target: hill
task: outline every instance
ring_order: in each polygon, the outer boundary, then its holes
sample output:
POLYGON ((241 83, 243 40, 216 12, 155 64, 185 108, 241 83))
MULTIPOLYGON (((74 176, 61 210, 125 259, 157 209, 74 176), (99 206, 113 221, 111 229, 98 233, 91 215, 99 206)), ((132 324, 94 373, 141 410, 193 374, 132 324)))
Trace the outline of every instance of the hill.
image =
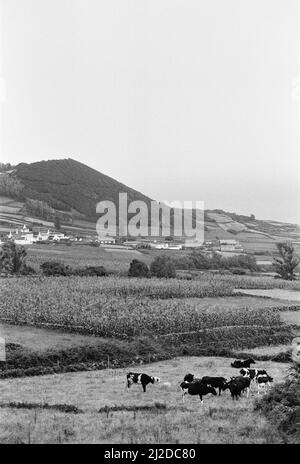
POLYGON ((109 200, 118 205, 118 198, 119 192, 126 192, 128 196, 129 201, 142 200, 148 204, 151 200, 146 196, 103 174, 79 162, 72 159, 66 159, 62 160, 54 160, 44 161, 28 164, 22 163, 16 166, 14 174, 24 186, 23 194, 26 198, 30 198, 44 201, 51 207, 58 210, 69 212, 73 211, 81 214, 87 218, 94 218, 96 215, 96 205, 99 201, 109 200))
MULTIPOLYGON (((100 201, 109 200, 118 205, 120 192, 127 192, 129 202, 139 200, 145 202, 149 207, 151 199, 139 192, 92 168, 72 159, 62 159, 37 162, 28 164, 22 163, 16 166, 5 165, 0 174, 0 231, 16 225, 38 223, 48 227, 52 226, 55 215, 59 215, 64 226, 70 229, 83 229, 95 234, 96 212, 96 204, 100 201)), ((277 241, 292 240, 296 246, 300 244, 300 229, 298 225, 256 219, 253 215, 240 215, 219 210, 206 210, 204 215, 205 225, 205 240, 226 239, 235 239, 239 241, 247 252, 255 252, 262 255, 275 252, 277 241)))

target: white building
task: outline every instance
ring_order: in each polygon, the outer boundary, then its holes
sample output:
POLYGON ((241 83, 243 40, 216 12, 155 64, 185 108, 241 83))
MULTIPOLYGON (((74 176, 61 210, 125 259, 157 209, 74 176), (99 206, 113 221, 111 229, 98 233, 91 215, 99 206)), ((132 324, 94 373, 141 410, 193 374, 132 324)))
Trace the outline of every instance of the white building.
POLYGON ((114 237, 110 236, 104 236, 106 237, 102 237, 98 239, 99 243, 102 244, 114 244, 116 243, 116 239, 114 237))
POLYGON ((237 240, 228 239, 225 240, 220 240, 220 251, 223 252, 235 252, 239 251, 242 252, 243 250, 242 246, 240 244, 237 240))
POLYGON ((29 245, 36 242, 36 237, 35 239, 33 233, 28 233, 23 235, 22 235, 17 238, 14 239, 15 244, 22 245, 29 245))
POLYGON ((61 239, 65 239, 69 238, 64 235, 64 233, 53 233, 48 236, 48 240, 55 241, 60 241, 61 239))
POLYGON ((50 233, 49 228, 47 232, 41 232, 40 230, 37 236, 37 241, 45 241, 49 239, 49 237, 50 233))

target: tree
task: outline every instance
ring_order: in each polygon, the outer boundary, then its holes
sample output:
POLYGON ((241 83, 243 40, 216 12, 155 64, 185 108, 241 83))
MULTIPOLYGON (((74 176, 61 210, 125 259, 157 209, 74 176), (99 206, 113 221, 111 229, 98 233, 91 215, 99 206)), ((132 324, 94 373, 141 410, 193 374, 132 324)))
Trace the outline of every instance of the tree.
POLYGON ((1 163, 0 161, 0 172, 5 172, 13 169, 15 167, 10 164, 12 163, 1 163))
POLYGON ((61 228, 61 222, 59 217, 57 216, 55 216, 54 223, 55 228, 56 230, 60 230, 61 228))
POLYGON ((148 266, 143 262, 139 260, 135 259, 134 258, 130 264, 130 267, 128 272, 128 276, 131 277, 148 277, 150 276, 150 272, 148 266))
POLYGON ((25 210, 26 213, 35 217, 39 217, 48 220, 53 218, 55 213, 55 210, 46 203, 47 202, 31 199, 27 199, 24 206, 25 210))
POLYGON ((8 174, 4 173, 0 175, 0 194, 11 197, 16 198, 22 198, 23 186, 21 182, 20 182, 18 178, 11 176, 8 174))
POLYGON ((176 269, 174 264, 171 258, 164 255, 160 256, 159 256, 152 261, 150 268, 151 275, 160 278, 172 278, 176 277, 176 269))
POLYGON ((24 247, 20 246, 19 247, 13 242, 7 242, 3 244, 0 254, 0 272, 7 274, 14 274, 21 273, 26 267, 25 260, 27 253, 24 247))
POLYGON ((295 253, 294 247, 293 247, 292 243, 288 242, 281 242, 276 244, 280 257, 274 257, 274 261, 273 266, 279 277, 285 280, 294 280, 295 278, 294 270, 300 262, 299 257, 295 253))

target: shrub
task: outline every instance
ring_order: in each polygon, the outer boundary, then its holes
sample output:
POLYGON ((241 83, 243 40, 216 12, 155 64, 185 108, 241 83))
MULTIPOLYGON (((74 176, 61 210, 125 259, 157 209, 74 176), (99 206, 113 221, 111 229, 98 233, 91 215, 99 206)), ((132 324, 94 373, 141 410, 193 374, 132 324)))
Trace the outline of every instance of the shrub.
POLYGON ((275 385, 271 390, 268 395, 265 395, 261 400, 256 402, 255 408, 261 410, 266 416, 276 427, 286 442, 298 443, 300 438, 300 430, 299 426, 300 416, 300 372, 299 368, 295 367, 290 375, 283 383, 275 385))
POLYGON ((66 276, 71 274, 71 270, 69 266, 61 262, 57 262, 52 261, 48 262, 45 262, 40 265, 40 267, 44 275, 49 276, 66 276))
POLYGON ((84 276, 106 276, 107 274, 106 270, 104 266, 87 266, 83 268, 78 268, 73 271, 73 275, 84 276))
POLYGON ((237 275, 244 275, 246 274, 246 270, 242 268, 233 268, 232 270, 231 268, 231 273, 237 275))
POLYGON ((159 256, 153 260, 151 264, 150 269, 151 276, 157 277, 160 278, 175 278, 176 276, 176 271, 175 266, 171 258, 163 255, 164 256, 159 256))
POLYGON ((36 274, 36 270, 32 267, 26 264, 21 268, 20 274, 24 276, 30 275, 34 275, 36 274))
POLYGON ((4 274, 16 274, 20 273, 25 266, 25 261, 27 253, 24 247, 20 246, 19 248, 14 242, 7 242, 3 244, 0 254, 0 272, 4 274))
POLYGON ((128 272, 128 276, 131 277, 148 277, 150 276, 150 272, 148 266, 143 262, 139 260, 135 259, 130 263, 130 267, 128 272))

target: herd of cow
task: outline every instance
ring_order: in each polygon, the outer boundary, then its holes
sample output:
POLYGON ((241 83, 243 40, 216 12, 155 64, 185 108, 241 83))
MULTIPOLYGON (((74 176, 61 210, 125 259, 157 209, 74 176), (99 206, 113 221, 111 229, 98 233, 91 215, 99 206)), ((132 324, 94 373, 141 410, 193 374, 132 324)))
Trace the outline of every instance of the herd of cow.
MULTIPOLYGON (((255 383, 258 395, 262 389, 265 393, 273 380, 273 378, 269 376, 265 370, 251 369, 250 365, 255 363, 254 359, 249 358, 245 360, 236 360, 230 365, 234 368, 240 368, 240 376, 232 376, 230 380, 228 380, 224 377, 215 377, 205 376, 201 378, 197 378, 192 374, 186 374, 183 380, 180 384, 180 388, 182 393, 182 400, 184 403, 184 398, 187 393, 190 395, 199 395, 201 403, 203 403, 203 396, 210 394, 217 395, 217 388, 220 396, 222 391, 229 389, 232 398, 237 400, 245 390, 248 398, 251 388, 255 383)), ((144 392, 146 392, 146 386, 151 383, 161 382, 159 377, 155 377, 142 373, 137 373, 129 372, 126 377, 126 384, 128 389, 133 383, 137 384, 141 384, 144 392)))

